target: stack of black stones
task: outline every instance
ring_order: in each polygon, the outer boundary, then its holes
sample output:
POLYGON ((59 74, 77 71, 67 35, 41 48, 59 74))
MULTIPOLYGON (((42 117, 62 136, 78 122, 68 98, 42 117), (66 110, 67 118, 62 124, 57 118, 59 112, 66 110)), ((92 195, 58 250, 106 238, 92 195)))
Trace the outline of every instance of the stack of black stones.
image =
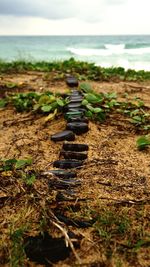
MULTIPOLYGON (((64 158, 61 160, 56 160, 53 164, 54 169, 45 172, 45 175, 52 176, 49 180, 49 184, 51 188, 57 188, 57 201, 68 201, 70 197, 67 196, 71 194, 71 199, 73 200, 72 195, 74 195, 74 187, 80 186, 80 180, 76 179, 77 175, 77 169, 81 168, 87 158, 88 145, 75 143, 75 135, 80 135, 87 132, 89 129, 88 124, 88 120, 85 116, 85 111, 82 105, 83 96, 78 89, 78 82, 75 78, 71 77, 67 79, 67 84, 71 89, 71 93, 68 97, 69 99, 69 103, 65 109, 65 118, 67 122, 66 129, 63 131, 55 134, 50 138, 55 142, 64 141, 62 148, 60 152, 60 158, 64 158), (66 193, 67 199, 64 193, 66 193)), ((35 237, 29 237, 25 242, 25 251, 29 259, 36 262, 40 264, 44 264, 47 266, 53 266, 49 263, 54 263, 65 259, 69 256, 71 251, 70 247, 66 247, 65 238, 54 238, 46 232, 44 235, 40 235, 35 237)), ((59 220, 66 224, 84 228, 91 226, 91 222, 70 219, 64 216, 58 210, 55 214, 59 220)), ((74 238, 74 234, 70 232, 69 236, 74 238)))
MULTIPOLYGON (((56 142, 60 141, 64 141, 62 148, 60 152, 60 158, 64 159, 57 160, 53 163, 53 167, 58 168, 48 172, 59 179, 55 179, 55 184, 57 188, 68 188, 78 186, 80 183, 80 181, 75 179, 77 175, 76 169, 81 168, 87 158, 88 144, 81 144, 75 143, 75 135, 80 135, 87 132, 89 129, 88 124, 88 120, 85 116, 85 110, 82 105, 83 97, 81 93, 78 89, 78 80, 73 77, 69 77, 67 80, 67 84, 71 89, 71 93, 68 97, 69 101, 68 105, 65 108, 65 112, 64 116, 67 122, 66 129, 63 131, 55 134, 51 136, 51 140, 56 142)), ((49 182, 53 184, 53 181, 49 182)))

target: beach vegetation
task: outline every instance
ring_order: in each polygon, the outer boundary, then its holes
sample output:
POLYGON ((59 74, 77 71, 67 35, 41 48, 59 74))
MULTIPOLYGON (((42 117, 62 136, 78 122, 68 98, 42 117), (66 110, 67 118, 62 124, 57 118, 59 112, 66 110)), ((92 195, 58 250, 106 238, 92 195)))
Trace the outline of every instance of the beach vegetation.
MULTIPOLYGON (((38 62, 34 61, 25 61, 21 60, 15 61, 10 62, 0 61, 0 73, 20 73, 28 71, 39 71, 46 72, 45 77, 46 79, 50 78, 54 80, 64 80, 67 75, 75 75, 79 80, 83 80, 106 81, 112 81, 110 80, 117 81, 119 80, 124 81, 139 81, 150 80, 150 71, 146 71, 142 70, 138 71, 130 69, 126 70, 121 67, 116 67, 104 68, 100 66, 95 65, 95 63, 90 63, 82 61, 78 61, 71 57, 70 59, 62 61, 56 61, 50 62, 42 61, 38 62)), ((15 84, 11 84, 7 86, 15 86, 15 84)))
POLYGON ((125 116, 129 117, 129 121, 133 124, 140 129, 147 130, 149 129, 150 115, 143 101, 139 98, 135 97, 134 96, 132 100, 130 100, 126 98, 125 101, 119 101, 116 92, 108 93, 97 93, 93 91, 91 86, 86 83, 81 83, 80 88, 80 89, 84 95, 84 100, 83 98, 82 105, 87 108, 86 109, 86 116, 95 121, 102 121, 109 117, 109 114, 114 113, 119 113, 124 115, 125 116))
POLYGON ((59 113, 59 110, 62 110, 63 106, 65 106, 67 102, 67 101, 64 97, 64 100, 61 96, 57 96, 50 92, 46 92, 42 94, 40 94, 35 92, 31 92, 29 93, 20 93, 14 94, 5 98, 0 99, 0 108, 4 108, 5 106, 9 104, 13 106, 16 110, 18 112, 27 112, 31 111, 35 113, 37 112, 40 113, 47 113, 51 112, 51 113, 55 112, 56 115, 56 109, 59 113))
MULTIPOLYGON (((125 100, 120 101, 117 96, 116 92, 102 93, 98 93, 93 90, 91 85, 86 82, 80 83, 79 89, 82 93, 84 97, 81 105, 85 108, 85 116, 93 121, 102 122, 108 118, 109 118, 111 114, 121 114, 128 118, 129 122, 135 125, 135 127, 142 130, 147 131, 149 130, 150 118, 150 114, 145 104, 141 99, 137 97, 133 97, 132 99, 128 99, 126 94, 125 96, 125 100)), ((17 112, 31 112, 34 114, 48 115, 46 121, 54 119, 58 115, 63 115, 65 107, 69 101, 67 96, 60 93, 55 94, 49 91, 46 92, 42 93, 33 92, 12 94, 6 97, 0 99, 0 108, 5 108, 8 104, 13 106, 17 112)))

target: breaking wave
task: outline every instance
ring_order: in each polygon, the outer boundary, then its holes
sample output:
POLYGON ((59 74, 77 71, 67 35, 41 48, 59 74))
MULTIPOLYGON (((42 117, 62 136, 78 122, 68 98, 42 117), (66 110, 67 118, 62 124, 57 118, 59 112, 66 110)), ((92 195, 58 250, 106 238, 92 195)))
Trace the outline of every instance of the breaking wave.
POLYGON ((110 44, 106 44, 104 49, 82 48, 72 48, 70 47, 66 50, 75 55, 82 56, 104 56, 117 55, 121 55, 125 54, 130 55, 139 55, 150 54, 150 47, 137 48, 133 48, 129 49, 130 48, 125 48, 125 45, 123 44, 114 45, 110 44))

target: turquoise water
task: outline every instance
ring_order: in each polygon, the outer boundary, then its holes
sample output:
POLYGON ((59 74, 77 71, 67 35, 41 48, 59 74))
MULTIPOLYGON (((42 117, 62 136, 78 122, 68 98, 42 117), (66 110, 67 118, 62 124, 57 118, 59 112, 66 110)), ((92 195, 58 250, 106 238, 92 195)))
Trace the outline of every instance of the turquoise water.
POLYGON ((105 67, 116 66, 121 66, 127 69, 130 68, 140 70, 138 69, 150 70, 150 35, 145 35, 133 36, 128 36, 0 36, 0 59, 7 61, 11 61, 19 59, 37 61, 41 60, 48 61, 69 59, 70 57, 74 57, 75 59, 89 61, 105 67))

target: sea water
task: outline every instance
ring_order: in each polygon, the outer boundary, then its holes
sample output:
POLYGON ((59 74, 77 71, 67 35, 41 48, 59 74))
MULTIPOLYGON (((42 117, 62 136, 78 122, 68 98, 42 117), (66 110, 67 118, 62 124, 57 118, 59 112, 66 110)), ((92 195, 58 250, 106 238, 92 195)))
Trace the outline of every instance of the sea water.
POLYGON ((116 67, 121 66, 125 68, 125 69, 148 70, 150 71, 150 35, 122 35, 120 36, 0 36, 0 59, 7 61, 19 60, 36 61, 47 61, 64 60, 73 57, 78 60, 84 61, 93 62, 97 65, 105 67, 109 67, 113 66, 116 67))

